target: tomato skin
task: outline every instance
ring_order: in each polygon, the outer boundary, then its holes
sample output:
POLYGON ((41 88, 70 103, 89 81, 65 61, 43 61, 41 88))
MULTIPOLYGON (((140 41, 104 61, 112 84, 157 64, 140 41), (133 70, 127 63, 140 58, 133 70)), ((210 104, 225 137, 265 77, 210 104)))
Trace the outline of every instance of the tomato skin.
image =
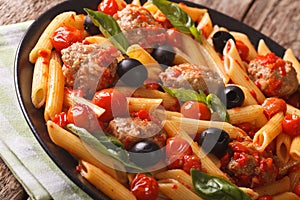
POLYGON ((98 11, 100 11, 111 16, 113 16, 116 12, 117 14, 118 9, 118 5, 116 1, 117 0, 103 0, 98 6, 98 11))
POLYGON ((144 174, 138 173, 134 178, 131 184, 131 188, 130 186, 131 191, 135 196, 137 199, 138 200, 153 200, 157 199, 159 192, 159 187, 157 181, 153 178, 144 174))
POLYGON ((293 137, 300 135, 300 117, 294 114, 287 114, 284 118, 282 122, 282 124, 283 132, 293 137))
POLYGON ((193 155, 185 155, 183 158, 183 164, 182 168, 186 173, 190 174, 190 170, 193 168, 194 169, 201 170, 201 162, 199 158, 197 156, 193 155))
POLYGON ((124 95, 119 91, 112 88, 107 88, 96 92, 92 100, 92 102, 100 107, 105 109, 105 111, 99 118, 100 120, 104 122, 108 122, 117 116, 123 116, 127 114, 128 114, 127 107, 127 101, 125 95, 124 95))
POLYGON ((293 190, 293 191, 296 195, 300 197, 300 180, 295 186, 293 190))
POLYGON ((71 123, 72 123, 79 127, 84 128, 88 131, 92 133, 98 130, 103 130, 103 124, 98 120, 96 115, 92 109, 88 106, 84 104, 76 104, 69 108, 67 115, 67 118, 70 124, 71 123))
POLYGON ((67 117, 67 113, 63 112, 59 113, 61 114, 56 114, 53 120, 53 122, 60 126, 61 127, 65 127, 69 122, 67 117))
POLYGON ((267 118, 269 119, 277 113, 282 112, 285 114, 287 109, 286 102, 282 99, 274 97, 270 97, 272 98, 267 98, 263 103, 262 105, 264 109, 264 112, 267 118))
POLYGON ((62 49, 66 48, 72 44, 76 42, 80 42, 84 39, 83 38, 81 31, 75 28, 68 26, 62 26, 58 28, 57 28, 54 33, 52 37, 50 38, 51 40, 51 42, 55 49, 59 51, 59 53, 62 49))
POLYGON ((210 120, 211 116, 211 113, 209 109, 204 103, 193 101, 187 101, 181 106, 181 110, 180 111, 185 117, 190 118, 202 120, 210 120))
POLYGON ((245 45, 243 41, 239 40, 236 40, 236 47, 242 60, 247 61, 247 58, 249 54, 249 48, 245 45))
POLYGON ((169 138, 168 138, 166 142, 166 157, 169 169, 182 169, 184 162, 184 156, 187 155, 192 155, 193 153, 192 149, 188 142, 187 143, 184 139, 173 137, 169 138))

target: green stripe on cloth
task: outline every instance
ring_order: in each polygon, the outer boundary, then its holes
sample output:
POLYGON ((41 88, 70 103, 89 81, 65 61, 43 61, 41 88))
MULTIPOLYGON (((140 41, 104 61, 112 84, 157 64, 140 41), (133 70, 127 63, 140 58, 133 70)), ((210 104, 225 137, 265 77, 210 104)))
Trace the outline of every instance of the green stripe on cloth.
POLYGON ((79 188, 59 169, 42 148, 34 136, 27 124, 20 110, 17 100, 13 79, 13 68, 15 53, 18 45, 25 32, 32 21, 5 26, 0 26, 0 99, 0 155, 12 172, 22 185, 32 199, 42 200, 55 199, 75 200, 86 199, 91 199, 88 195, 79 188))

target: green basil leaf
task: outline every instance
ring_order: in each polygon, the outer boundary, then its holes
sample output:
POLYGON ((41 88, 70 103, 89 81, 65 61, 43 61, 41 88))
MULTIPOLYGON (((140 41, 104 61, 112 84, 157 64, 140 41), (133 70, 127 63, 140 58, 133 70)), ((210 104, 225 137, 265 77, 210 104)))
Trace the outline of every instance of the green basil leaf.
POLYGON ((206 95, 202 92, 203 93, 199 93, 191 89, 174 88, 170 88, 162 86, 165 92, 169 93, 170 95, 175 97, 179 99, 178 100, 185 102, 186 101, 196 101, 201 102, 205 104, 207 104, 206 99, 206 95))
POLYGON ((249 196, 237 187, 237 186, 222 178, 210 175, 194 169, 191 169, 191 173, 193 185, 195 192, 202 198, 206 200, 251 200, 251 197, 249 196))
POLYGON ((201 33, 195 26, 195 24, 192 20, 190 16, 186 13, 179 7, 175 4, 174 3, 167 0, 152 0, 152 3, 158 7, 160 11, 164 14, 175 28, 179 31, 186 34, 192 34, 195 38, 195 39, 201 43, 202 43, 202 41, 200 37, 201 33))
POLYGON ((209 94, 206 98, 208 106, 209 104, 210 109, 217 113, 222 120, 224 120, 229 123, 230 122, 229 115, 225 106, 222 102, 217 95, 213 94, 209 94))
POLYGON ((127 39, 122 32, 118 24, 115 19, 111 16, 101 12, 92 10, 87 8, 84 8, 84 9, 90 17, 95 25, 98 26, 103 35, 107 38, 111 40, 111 41, 118 49, 124 53, 126 53, 126 51, 129 45, 128 46, 128 41, 127 39))
POLYGON ((108 137, 106 137, 104 133, 99 137, 98 138, 93 135, 86 130, 86 129, 78 127, 73 124, 68 124, 66 127, 67 129, 76 135, 81 139, 88 145, 89 145, 104 154, 110 156, 115 159, 119 161, 125 166, 131 169, 136 170, 140 172, 144 172, 146 171, 129 161, 129 157, 128 152, 121 147, 114 144, 117 141, 112 142, 112 138, 108 137))

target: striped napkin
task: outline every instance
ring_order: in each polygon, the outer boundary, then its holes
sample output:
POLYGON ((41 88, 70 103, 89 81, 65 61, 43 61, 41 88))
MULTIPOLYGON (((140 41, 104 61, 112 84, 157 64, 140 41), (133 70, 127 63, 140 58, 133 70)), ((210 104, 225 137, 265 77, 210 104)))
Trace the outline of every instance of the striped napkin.
POLYGON ((23 35, 32 22, 32 21, 4 26, 0 26, 0 112, 0 155, 15 176, 25 189, 29 196, 33 199, 43 200, 52 199, 76 200, 77 199, 92 199, 79 188, 67 177, 63 173, 54 163, 42 148, 32 133, 25 120, 18 105, 13 78, 13 69, 14 59, 17 47, 23 35))

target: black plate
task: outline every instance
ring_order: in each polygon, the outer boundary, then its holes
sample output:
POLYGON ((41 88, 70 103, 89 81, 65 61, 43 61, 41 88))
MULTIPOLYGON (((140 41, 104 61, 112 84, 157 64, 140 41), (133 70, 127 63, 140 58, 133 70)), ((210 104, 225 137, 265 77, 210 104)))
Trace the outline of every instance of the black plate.
MULTIPOLYGON (((29 28, 23 38, 17 50, 15 61, 14 76, 15 86, 19 103, 26 120, 36 138, 47 153, 60 169, 76 184, 94 199, 110 199, 81 177, 75 169, 77 162, 69 153, 55 145, 50 139, 47 132, 42 109, 36 109, 31 102, 31 86, 33 70, 33 65, 28 61, 29 54, 43 31, 50 22, 56 15, 65 11, 75 11, 78 13, 84 13, 83 8, 88 7, 86 8, 96 9, 100 1, 101 0, 91 0, 87 1, 77 0, 71 0, 62 3, 52 8, 39 17, 29 28)), ((264 39, 269 48, 278 56, 282 56, 285 50, 285 49, 264 35, 256 31, 250 27, 232 18, 208 8, 213 24, 218 24, 229 29, 230 30, 239 31, 247 34, 254 45, 258 44, 259 39, 264 39)), ((187 2, 183 2, 188 5, 196 7, 204 7, 199 5, 187 2)))

